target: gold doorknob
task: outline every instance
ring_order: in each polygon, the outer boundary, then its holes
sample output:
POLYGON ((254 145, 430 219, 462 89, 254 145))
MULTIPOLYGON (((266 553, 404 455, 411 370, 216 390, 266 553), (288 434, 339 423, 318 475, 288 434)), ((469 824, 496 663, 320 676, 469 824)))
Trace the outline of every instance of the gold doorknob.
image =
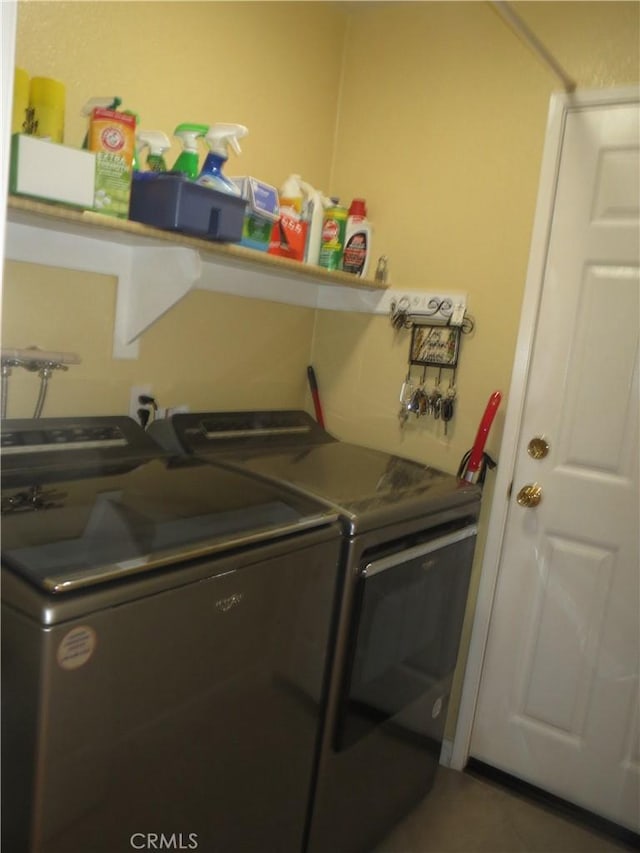
POLYGON ((533 458, 538 460, 546 457, 549 451, 549 443, 542 437, 537 436, 531 439, 528 444, 527 449, 528 454, 533 458))
POLYGON ((541 502, 542 496, 542 487, 536 483, 531 484, 527 484, 520 489, 517 495, 517 503, 521 506, 529 508, 536 507, 541 502))

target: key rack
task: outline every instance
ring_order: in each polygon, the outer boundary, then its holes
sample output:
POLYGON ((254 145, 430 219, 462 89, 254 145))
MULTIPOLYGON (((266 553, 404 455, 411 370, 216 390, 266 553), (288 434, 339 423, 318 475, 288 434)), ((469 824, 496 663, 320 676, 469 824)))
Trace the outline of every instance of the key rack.
POLYGON ((426 300, 405 295, 390 303, 390 321, 395 330, 411 330, 407 373, 400 392, 400 409, 398 415, 402 428, 406 425, 412 413, 418 418, 430 415, 435 421, 442 420, 444 435, 447 435, 449 422, 453 419, 456 399, 455 377, 459 357, 461 336, 472 332, 475 326, 473 318, 467 314, 465 301, 461 298, 431 296, 426 300), (422 380, 416 384, 411 372, 414 366, 422 366, 422 380), (427 371, 430 367, 437 369, 432 386, 427 388, 427 371), (443 384, 443 370, 448 372, 447 388, 443 384))
POLYGON ((423 296, 419 294, 406 294, 397 299, 392 299, 390 306, 390 317, 392 325, 395 329, 411 329, 417 325, 447 325, 461 328, 464 333, 470 333, 473 329, 474 324, 472 319, 466 312, 466 296, 461 294, 450 296, 442 296, 433 295, 423 296))

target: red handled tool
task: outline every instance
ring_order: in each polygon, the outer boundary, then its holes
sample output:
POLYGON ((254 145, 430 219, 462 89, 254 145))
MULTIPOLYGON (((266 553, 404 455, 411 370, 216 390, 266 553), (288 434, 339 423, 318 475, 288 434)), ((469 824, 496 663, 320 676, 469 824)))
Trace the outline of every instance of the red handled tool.
POLYGON ((481 478, 482 470, 487 463, 488 458, 484 451, 485 444, 493 421, 502 398, 501 392, 495 391, 491 394, 478 429, 474 444, 471 450, 462 461, 458 474, 463 479, 468 482, 477 482, 481 478))
POLYGON ((324 419, 319 394, 315 372, 313 366, 308 366, 307 370, 310 389, 312 395, 317 423, 324 429, 324 419))

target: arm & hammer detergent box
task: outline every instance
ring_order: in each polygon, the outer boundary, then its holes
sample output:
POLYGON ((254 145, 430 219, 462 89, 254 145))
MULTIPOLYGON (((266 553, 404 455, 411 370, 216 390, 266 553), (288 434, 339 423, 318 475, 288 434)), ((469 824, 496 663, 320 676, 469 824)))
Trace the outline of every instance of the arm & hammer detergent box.
POLYGON ((89 150, 95 152, 96 164, 94 208, 97 212, 121 218, 128 218, 135 139, 136 120, 134 115, 97 107, 91 113, 89 126, 88 145, 89 150))

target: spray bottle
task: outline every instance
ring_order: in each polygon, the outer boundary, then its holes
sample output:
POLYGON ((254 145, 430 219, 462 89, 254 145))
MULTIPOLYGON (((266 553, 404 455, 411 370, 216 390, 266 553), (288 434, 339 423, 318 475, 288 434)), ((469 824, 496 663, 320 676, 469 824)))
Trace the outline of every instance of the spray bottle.
POLYGON ((183 149, 173 165, 173 170, 186 175, 189 179, 194 180, 198 177, 199 169, 199 156, 197 140, 205 135, 207 131, 207 125, 188 123, 182 123, 177 126, 174 131, 174 135, 182 141, 183 149))
POLYGON ((290 216, 295 219, 301 219, 304 202, 304 192, 300 175, 291 173, 280 187, 279 192, 279 196, 280 212, 290 216))
MULTIPOLYGON (((131 167, 133 172, 137 172, 141 171, 141 161, 138 146, 134 144, 132 162, 131 167)), ((123 114, 133 117, 134 121, 134 127, 137 127, 140 123, 140 118, 139 114, 131 110, 122 110, 123 114)))
POLYGON ((149 152, 146 159, 146 164, 149 171, 157 173, 167 171, 167 166, 164 158, 164 154, 170 147, 170 140, 163 131, 139 131, 136 136, 139 153, 145 148, 149 148, 149 152))
POLYGON ((210 149, 196 183, 231 195, 240 196, 240 188, 222 173, 222 169, 228 158, 228 151, 229 145, 236 154, 240 154, 241 150, 238 140, 248 134, 248 129, 244 126, 239 124, 217 123, 210 127, 205 135, 205 139, 210 149))

